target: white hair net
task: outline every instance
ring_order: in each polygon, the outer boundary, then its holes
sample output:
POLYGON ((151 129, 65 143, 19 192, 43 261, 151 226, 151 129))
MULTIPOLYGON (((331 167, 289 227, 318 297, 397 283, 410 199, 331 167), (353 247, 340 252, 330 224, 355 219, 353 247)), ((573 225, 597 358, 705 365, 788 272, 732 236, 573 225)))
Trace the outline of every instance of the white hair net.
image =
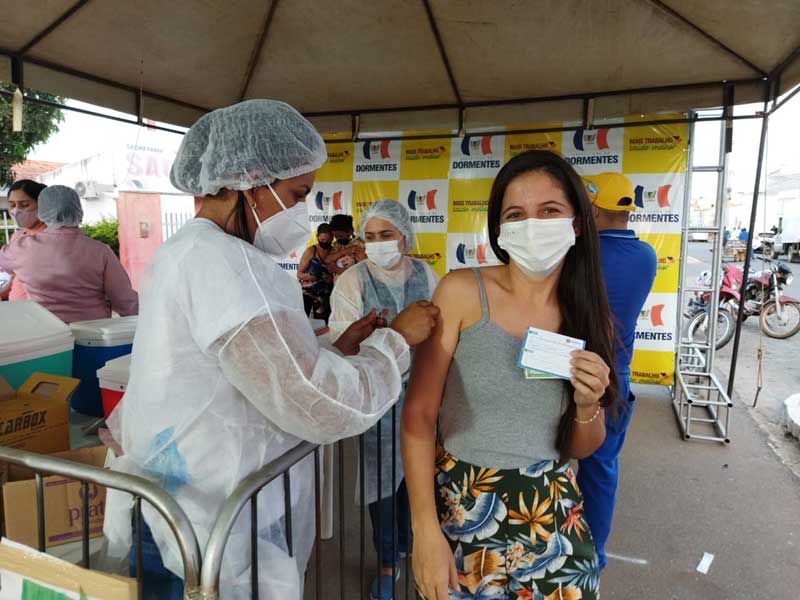
POLYGON ((215 195, 223 188, 231 190, 244 190, 266 185, 278 179, 289 179, 318 169, 327 159, 327 151, 323 140, 312 124, 288 104, 273 100, 257 99, 243 102, 208 113, 199 119, 185 135, 171 169, 170 180, 176 188, 196 196, 215 195))
POLYGON ((76 227, 80 225, 83 215, 83 211, 80 198, 75 190, 69 187, 61 185, 54 185, 46 188, 40 193, 38 201, 38 211, 39 219, 52 229, 63 227, 76 227))
POLYGON ((380 218, 388 221, 398 229, 405 238, 406 246, 403 251, 408 252, 414 248, 415 244, 415 236, 409 212, 403 205, 396 201, 388 199, 384 199, 371 204, 365 211, 361 217, 360 222, 361 236, 363 240, 364 231, 369 220, 373 218, 380 218))

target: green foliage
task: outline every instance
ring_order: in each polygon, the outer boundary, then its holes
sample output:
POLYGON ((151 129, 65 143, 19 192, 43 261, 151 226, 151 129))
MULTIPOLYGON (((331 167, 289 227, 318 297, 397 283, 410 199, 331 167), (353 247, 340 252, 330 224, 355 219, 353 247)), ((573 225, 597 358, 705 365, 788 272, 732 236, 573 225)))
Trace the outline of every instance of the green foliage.
MULTIPOLYGON (((61 110, 55 107, 39 104, 26 100, 23 105, 23 132, 12 132, 12 97, 5 94, 0 94, 0 186, 10 184, 13 180, 11 167, 25 160, 34 146, 45 141, 58 130, 58 124, 63 121, 63 115, 61 110)), ((28 89, 24 92, 30 97, 57 103, 63 103, 63 99, 52 95, 28 89)), ((15 86, 0 80, 0 90, 7 92, 14 92, 15 86)))
POLYGON ((90 225, 83 225, 81 228, 88 237, 107 244, 114 252, 119 257, 119 247, 118 224, 117 220, 104 218, 96 224, 90 225))

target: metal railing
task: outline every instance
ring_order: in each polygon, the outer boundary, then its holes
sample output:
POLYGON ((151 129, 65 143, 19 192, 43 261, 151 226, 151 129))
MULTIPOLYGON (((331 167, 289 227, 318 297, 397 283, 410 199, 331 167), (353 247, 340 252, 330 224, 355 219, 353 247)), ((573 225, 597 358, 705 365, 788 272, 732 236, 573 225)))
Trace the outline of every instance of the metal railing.
MULTIPOLYGON (((237 520, 249 504, 251 598, 269 597, 269 590, 259 589, 259 528, 257 507, 259 494, 270 484, 283 486, 285 541, 289 556, 294 556, 296 543, 292 532, 300 529, 293 521, 291 468, 313 454, 314 460, 314 481, 315 545, 305 575, 314 580, 313 598, 336 598, 335 583, 328 569, 323 579, 323 563, 338 562, 338 599, 368 598, 370 578, 379 575, 383 560, 381 543, 384 523, 380 498, 373 508, 377 513, 377 530, 372 535, 379 541, 374 552, 369 548, 367 518, 369 502, 366 493, 366 460, 373 460, 382 467, 376 473, 378 496, 382 498, 382 470, 392 481, 391 490, 397 491, 399 483, 394 460, 400 450, 395 428, 400 414, 395 405, 376 426, 360 436, 323 447, 309 442, 303 442, 241 481, 222 506, 203 553, 199 547, 195 532, 188 518, 174 499, 157 484, 139 477, 44 455, 0 447, 0 460, 29 469, 35 473, 37 493, 38 550, 46 549, 43 475, 59 475, 81 483, 82 488, 83 514, 88 515, 88 485, 92 483, 131 494, 134 498, 134 535, 132 551, 136 553, 136 574, 141 598, 144 575, 142 564, 142 500, 150 503, 169 525, 177 540, 184 567, 184 599, 217 600, 225 591, 221 579, 224 554, 237 520), (351 470, 346 467, 346 447, 352 441, 359 456, 357 477, 353 460, 351 470), (367 436, 375 436, 378 450, 377 456, 366 457, 367 436), (383 453, 379 449, 391 421, 391 449, 383 453), (346 486, 360 490, 346 501, 346 486), (358 543, 352 543, 352 536, 357 533, 358 543), (384 459, 391 453, 391 465, 384 459)), ((398 594, 399 580, 392 566, 393 597, 408 599, 413 591, 409 564, 405 570, 404 594, 398 594)), ((83 567, 91 568, 89 549, 89 519, 83 519, 83 567)), ((392 551, 397 558, 399 528, 395 523, 391 536, 392 551)), ((392 515, 396 523, 399 510, 396 492, 391 495, 392 515)), ((410 544, 410 525, 406 523, 405 535, 410 544)))
POLYGON ((8 244, 11 238, 18 228, 13 220, 6 211, 0 211, 0 246, 8 244))
POLYGON ((199 598, 201 560, 201 553, 194 530, 187 516, 174 499, 158 485, 143 478, 66 460, 6 447, 0 447, 0 460, 34 471, 36 484, 38 539, 38 550, 44 553, 46 549, 44 490, 44 475, 63 476, 81 483, 83 529, 82 534, 82 567, 91 569, 89 546, 90 533, 89 506, 89 483, 131 494, 134 498, 135 544, 138 588, 141 599, 143 574, 142 559, 142 500, 148 502, 167 522, 176 538, 183 561, 184 599, 191 600, 199 598))
MULTIPOLYGON (((277 485, 280 478, 283 484, 286 541, 289 554, 293 556, 291 489, 290 469, 313 454, 314 462, 316 539, 312 558, 306 573, 314 579, 313 598, 336 598, 335 583, 330 576, 324 579, 322 566, 325 558, 332 559, 338 566, 338 599, 368 598, 370 578, 379 574, 383 561, 380 542, 373 552, 367 549, 367 513, 369 504, 366 494, 366 436, 375 436, 378 452, 371 458, 386 469, 386 476, 391 478, 391 491, 399 486, 394 460, 399 452, 399 441, 395 433, 399 408, 395 405, 377 425, 358 437, 324 446, 303 442, 243 480, 222 507, 205 549, 201 575, 201 589, 204 599, 215 600, 220 596, 222 561, 228 539, 238 518, 246 506, 250 505, 250 543, 251 565, 258 565, 257 540, 259 529, 256 510, 259 493, 270 484, 277 485), (345 446, 354 441, 358 457, 358 476, 346 468, 345 446), (391 421, 391 466, 384 460, 380 449, 387 423, 391 421), (355 531, 358 535, 358 576, 349 560, 353 555, 347 551, 354 547, 345 541, 355 531), (352 502, 359 515, 348 509, 345 491, 349 483, 360 490, 352 502), (336 503, 338 527, 333 527, 333 516, 336 503), (336 480, 338 489, 326 484, 336 480), (358 593, 348 595, 355 584, 358 593)), ((377 528, 373 535, 379 542, 383 539, 382 502, 378 500, 375 507, 377 528)), ((259 585, 257 567, 251 570, 251 598, 259 599, 259 585)), ((408 599, 413 589, 409 565, 405 570, 404 597, 408 599)), ((393 598, 399 598, 398 589, 397 566, 392 566, 393 598)), ((396 526, 392 533, 392 552, 397 556, 399 530, 396 526)), ((396 494, 391 495, 392 515, 396 521, 399 510, 396 494)), ((381 490, 383 467, 376 471, 377 490, 381 490)), ((410 542, 410 524, 406 523, 405 537, 410 542)))
POLYGON ((180 213, 168 212, 162 214, 162 240, 165 241, 177 232, 185 223, 194 218, 194 215, 190 213, 180 213))
POLYGON ((286 541, 289 555, 293 556, 292 512, 291 501, 291 482, 289 469, 313 453, 314 457, 315 488, 316 538, 317 597, 319 597, 321 581, 319 576, 320 560, 320 479, 319 446, 308 442, 303 442, 243 480, 223 506, 207 543, 201 573, 200 588, 204 599, 213 600, 219 597, 222 560, 229 536, 239 515, 249 502, 251 508, 250 515, 251 519, 250 536, 252 598, 259 598, 258 557, 258 523, 257 498, 260 491, 269 484, 279 478, 283 478, 286 541))

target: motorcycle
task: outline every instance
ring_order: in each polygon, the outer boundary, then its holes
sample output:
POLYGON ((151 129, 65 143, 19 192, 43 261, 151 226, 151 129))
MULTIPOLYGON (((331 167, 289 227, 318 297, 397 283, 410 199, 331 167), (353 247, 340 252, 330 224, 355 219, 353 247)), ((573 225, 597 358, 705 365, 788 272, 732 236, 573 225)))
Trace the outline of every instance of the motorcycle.
MULTIPOLYGON (((783 294, 783 286, 791 284, 793 277, 792 270, 784 263, 771 260, 764 260, 769 269, 754 274, 749 278, 745 289, 743 319, 753 316, 758 316, 762 330, 767 336, 779 339, 786 339, 796 334, 800 329, 800 300, 783 294)), ((737 315, 739 310, 739 297, 731 301, 731 306, 737 315)))
MULTIPOLYGON (((736 318, 733 308, 733 303, 739 299, 741 286, 741 271, 733 265, 723 265, 723 272, 720 280, 719 299, 716 333, 716 350, 723 347, 734 337, 736 318)), ((695 292, 695 297, 690 300, 683 315, 689 320, 687 328, 687 337, 695 343, 706 343, 708 339, 708 330, 710 325, 709 312, 711 296, 711 292, 695 292)), ((698 276, 696 282, 698 286, 709 287, 711 283, 711 271, 705 271, 698 276)))

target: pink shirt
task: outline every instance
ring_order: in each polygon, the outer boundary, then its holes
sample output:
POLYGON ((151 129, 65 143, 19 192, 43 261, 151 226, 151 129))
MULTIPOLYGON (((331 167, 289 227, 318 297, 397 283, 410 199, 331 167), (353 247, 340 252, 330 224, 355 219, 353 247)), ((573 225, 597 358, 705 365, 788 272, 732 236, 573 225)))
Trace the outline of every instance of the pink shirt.
POLYGON ((29 298, 39 303, 67 323, 111 317, 111 308, 122 316, 138 314, 138 296, 131 286, 130 279, 113 251, 105 244, 88 238, 76 227, 48 229, 42 232, 17 237, 0 251, 0 269, 13 274, 24 286, 29 298))
MULTIPOLYGON (((22 284, 17 277, 12 277, 11 286, 8 297, 9 301, 16 301, 29 299, 22 284)), ((9 243, 13 242, 16 238, 44 231, 46 228, 45 223, 39 222, 35 227, 26 229, 21 229, 14 233, 9 243)))

